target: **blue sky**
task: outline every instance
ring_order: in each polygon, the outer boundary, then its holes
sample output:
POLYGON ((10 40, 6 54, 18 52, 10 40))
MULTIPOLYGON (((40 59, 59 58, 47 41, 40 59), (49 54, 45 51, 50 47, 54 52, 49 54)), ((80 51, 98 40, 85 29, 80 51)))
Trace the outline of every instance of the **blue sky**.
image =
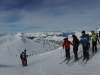
POLYGON ((43 31, 59 31, 76 30, 95 30, 96 28, 100 28, 100 0, 0 0, 0 33, 4 33, 9 32, 9 33, 22 32, 26 32, 43 31))

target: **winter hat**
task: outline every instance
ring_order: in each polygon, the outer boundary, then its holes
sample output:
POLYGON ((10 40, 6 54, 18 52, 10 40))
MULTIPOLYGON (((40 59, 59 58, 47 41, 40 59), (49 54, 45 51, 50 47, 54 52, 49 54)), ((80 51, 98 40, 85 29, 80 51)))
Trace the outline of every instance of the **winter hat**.
POLYGON ((91 31, 91 33, 94 33, 94 31, 91 31))
POLYGON ((26 52, 26 49, 23 51, 26 52))
POLYGON ((66 38, 62 39, 64 40, 68 40, 67 36, 66 38))

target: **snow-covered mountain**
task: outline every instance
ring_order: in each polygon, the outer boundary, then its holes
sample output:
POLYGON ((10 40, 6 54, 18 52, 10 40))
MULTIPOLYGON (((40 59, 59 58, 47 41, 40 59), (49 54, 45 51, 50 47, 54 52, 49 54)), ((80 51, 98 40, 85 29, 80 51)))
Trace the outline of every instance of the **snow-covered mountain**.
MULTIPOLYGON (((79 65, 79 63, 81 60, 81 59, 75 63, 70 66, 64 62, 63 64, 59 64, 65 59, 65 53, 61 46, 63 38, 65 38, 65 36, 61 36, 67 32, 50 32, 45 33, 43 32, 33 33, 28 33, 24 34, 19 32, 20 33, 14 34, 4 34, 0 35, 0 75, 85 75, 83 74, 90 75, 99 75, 100 73, 99 68, 100 70, 100 59, 99 61, 100 54, 99 49, 100 51, 100 45, 98 42, 98 52, 93 56, 91 56, 91 58, 87 63, 85 66, 79 65), (22 51, 24 51, 25 48, 27 51, 28 56, 29 54, 28 61, 28 66, 26 67, 22 67, 21 63, 20 56, 19 56, 22 51), (34 36, 35 38, 30 40, 30 39, 26 38, 29 36, 34 36)), ((79 38, 81 36, 81 32, 75 31, 73 32, 68 32, 69 33, 66 37, 68 37, 71 42, 72 40, 72 39, 71 35, 74 34, 79 38)), ((83 57, 82 56, 82 48, 80 44, 78 54, 79 58, 83 57)), ((74 56, 72 46, 70 51, 72 59, 71 60, 75 59, 72 57, 74 56)), ((90 55, 91 53, 91 47, 90 49, 90 55)), ((86 32, 89 33, 91 32, 86 32)))

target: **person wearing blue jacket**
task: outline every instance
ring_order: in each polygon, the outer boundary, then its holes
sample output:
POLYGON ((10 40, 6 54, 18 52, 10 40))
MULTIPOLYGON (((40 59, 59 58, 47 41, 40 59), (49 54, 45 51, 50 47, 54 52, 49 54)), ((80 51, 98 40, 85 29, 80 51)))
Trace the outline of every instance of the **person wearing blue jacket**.
POLYGON ((83 56, 85 57, 82 59, 88 61, 89 57, 89 36, 86 35, 84 30, 83 32, 82 30, 82 36, 79 38, 81 38, 80 43, 82 44, 83 52, 83 56))

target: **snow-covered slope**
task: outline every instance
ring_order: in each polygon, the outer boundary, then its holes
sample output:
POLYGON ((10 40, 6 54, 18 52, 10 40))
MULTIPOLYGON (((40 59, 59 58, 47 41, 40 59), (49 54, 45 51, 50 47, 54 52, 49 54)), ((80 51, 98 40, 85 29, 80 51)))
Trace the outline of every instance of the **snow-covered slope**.
MULTIPOLYGON (((1 62, 0 60, 0 62, 1 64, 0 65, 1 66, 0 71, 0 75, 85 75, 83 74, 88 75, 99 75, 100 73, 100 62, 99 58, 100 56, 100 52, 99 52, 89 60, 85 66, 79 65, 78 62, 75 63, 71 66, 70 67, 64 63, 62 64, 59 63, 64 60, 63 55, 64 57, 64 52, 63 50, 61 54, 61 50, 62 50, 60 47, 59 49, 54 51, 48 52, 34 56, 32 56, 28 57, 28 65, 30 65, 26 67, 22 67, 20 60, 19 61, 18 57, 10 57, 12 56, 6 57, 11 59, 7 60, 7 59, 4 61, 3 62, 5 63, 1 63, 1 62)), ((98 49, 100 49, 100 46, 98 46, 98 49)), ((79 52, 79 56, 81 57, 81 55, 79 52)), ((3 60, 5 59, 4 57, 3 56, 3 60)), ((71 57, 73 54, 72 52, 71 57)), ((80 50, 79 51, 80 53, 80 50)))
POLYGON ((7 54, 6 53, 11 55, 13 55, 11 54, 16 55, 20 53, 25 49, 29 51, 26 51, 29 53, 27 54, 32 54, 33 52, 37 53, 44 52, 47 50, 53 50, 57 48, 57 46, 52 43, 48 42, 50 41, 43 43, 45 42, 40 42, 35 40, 35 41, 28 39, 27 38, 22 36, 22 35, 18 33, 19 34, 8 34, 0 37, 0 43, 1 55, 3 53, 7 54))

